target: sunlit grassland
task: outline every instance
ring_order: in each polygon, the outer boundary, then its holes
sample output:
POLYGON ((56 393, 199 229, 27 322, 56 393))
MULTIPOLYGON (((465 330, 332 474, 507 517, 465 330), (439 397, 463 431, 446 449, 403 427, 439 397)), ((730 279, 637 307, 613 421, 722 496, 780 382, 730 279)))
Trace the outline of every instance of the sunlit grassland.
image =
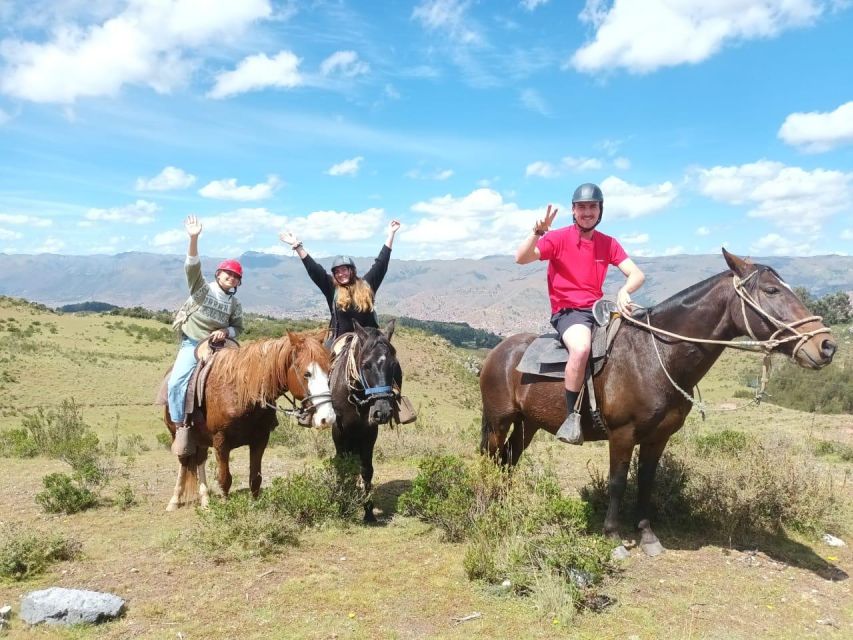
MULTIPOLYGON (((669 552, 653 560, 635 550, 604 589, 617 603, 600 614, 582 613, 568 629, 543 618, 530 603, 467 580, 462 565, 465 546, 440 542, 440 534, 423 523, 397 514, 396 499, 416 474, 418 458, 429 453, 451 453, 473 459, 479 444, 480 405, 478 381, 467 365, 483 355, 454 348, 441 338, 402 328, 393 337, 405 374, 404 390, 419 410, 419 422, 380 432, 375 459, 376 504, 381 526, 324 527, 304 534, 299 545, 273 557, 222 563, 192 550, 195 510, 164 511, 174 483, 176 462, 155 436, 164 431, 161 408, 153 405, 154 394, 177 346, 131 326, 157 331, 164 326, 153 321, 102 315, 60 315, 0 300, 0 429, 20 427, 22 413, 74 397, 102 441, 138 434, 148 449, 118 458, 122 482, 129 483, 140 502, 124 512, 110 505, 68 516, 45 515, 34 501, 44 475, 63 470, 64 462, 44 459, 1 459, 0 494, 6 507, 0 518, 72 536, 83 542, 83 556, 21 583, 0 582, 0 603, 17 609, 21 593, 54 585, 110 591, 128 599, 128 613, 123 619, 100 628, 69 630, 46 628, 29 635, 15 619, 9 637, 112 638, 238 637, 243 638, 555 638, 760 638, 843 637, 853 630, 853 603, 848 580, 831 581, 814 569, 811 554, 852 573, 853 552, 799 536, 750 548, 718 544, 711 535, 661 524, 656 529, 669 552), (454 620, 476 612, 482 615, 464 623, 454 620)), ((679 437, 686 439, 730 429, 785 442, 800 456, 819 465, 850 502, 852 464, 829 457, 813 457, 811 443, 822 439, 853 446, 852 416, 802 413, 766 403, 748 407, 748 384, 760 375, 760 357, 732 351, 725 353, 699 387, 709 410, 705 421, 694 409, 679 437)), ((568 496, 589 482, 589 467, 607 470, 607 446, 600 442, 572 448, 558 443, 548 434, 537 434, 527 464, 553 464, 568 496)), ((264 482, 314 464, 333 451, 330 432, 315 432, 282 420, 276 435, 283 442, 268 449, 263 464, 264 482)), ((233 452, 234 490, 245 491, 248 465, 246 448, 233 452)), ((849 334, 840 331, 838 365, 850 362, 849 334)), ((836 534, 852 543, 853 526, 848 517, 836 534)), ((623 532, 630 537, 630 514, 624 514, 623 532)))

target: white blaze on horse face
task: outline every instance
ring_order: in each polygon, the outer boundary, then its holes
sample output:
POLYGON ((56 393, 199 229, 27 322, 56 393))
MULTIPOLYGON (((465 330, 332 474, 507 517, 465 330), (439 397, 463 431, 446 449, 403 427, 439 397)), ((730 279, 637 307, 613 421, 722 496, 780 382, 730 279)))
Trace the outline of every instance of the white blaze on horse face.
POLYGON ((317 363, 312 362, 309 368, 310 375, 308 379, 308 391, 311 396, 321 396, 313 402, 317 405, 312 418, 312 423, 314 427, 318 427, 331 426, 335 420, 335 416, 330 399, 330 382, 328 376, 317 363))

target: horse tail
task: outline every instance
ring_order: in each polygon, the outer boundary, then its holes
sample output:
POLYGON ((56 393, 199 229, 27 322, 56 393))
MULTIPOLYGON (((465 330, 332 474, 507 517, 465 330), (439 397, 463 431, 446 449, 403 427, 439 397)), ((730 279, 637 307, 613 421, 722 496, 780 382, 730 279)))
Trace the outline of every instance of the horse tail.
POLYGON ((185 468, 185 473, 183 477, 183 482, 181 492, 185 504, 190 504, 198 501, 199 497, 198 465, 194 455, 189 457, 185 460, 181 459, 181 463, 185 468))

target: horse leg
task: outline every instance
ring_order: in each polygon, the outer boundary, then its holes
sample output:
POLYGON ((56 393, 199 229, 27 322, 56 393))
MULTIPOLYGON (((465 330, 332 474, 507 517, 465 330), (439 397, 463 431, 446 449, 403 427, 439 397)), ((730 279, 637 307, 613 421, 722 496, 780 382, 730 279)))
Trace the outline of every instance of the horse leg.
POLYGON ((207 447, 198 447, 194 463, 198 479, 198 491, 200 499, 200 508, 205 509, 209 507, 209 491, 208 482, 206 476, 206 469, 205 464, 208 456, 207 447))
POLYGON ((638 460, 638 494, 636 512, 637 527, 640 532, 640 547, 648 556, 655 557, 665 551, 650 525, 651 495, 655 477, 661 455, 666 444, 666 439, 662 443, 640 444, 638 460))
POLYGON ((372 488, 372 480, 374 472, 372 459, 373 459, 374 446, 378 435, 378 427, 368 427, 368 432, 359 449, 361 465, 361 475, 363 482, 365 491, 368 497, 364 505, 364 523, 375 523, 377 520, 373 512, 374 505, 370 495, 372 488))
POLYGON ((626 488, 631 456, 633 451, 633 442, 629 445, 621 445, 611 440, 610 445, 610 464, 608 489, 609 497, 609 504, 604 523, 604 534, 617 544, 612 553, 614 559, 622 559, 630 555, 622 543, 619 533, 619 512, 626 488))
POLYGON ((531 442, 538 428, 528 428, 523 418, 519 416, 513 422, 513 430, 503 447, 502 456, 504 463, 511 466, 515 466, 523 453, 531 442))
POLYGON ((187 471, 187 467, 179 462, 179 468, 173 494, 165 510, 169 512, 177 510, 182 502, 184 481, 187 471))
POLYGON ((232 482, 232 474, 230 473, 229 462, 230 450, 223 441, 214 445, 216 453, 218 470, 218 481, 224 497, 228 496, 232 482))
POLYGON ((249 446, 250 452, 249 486, 253 498, 258 498, 262 481, 261 466, 262 459, 269 440, 269 431, 258 434, 257 438, 253 439, 249 446))

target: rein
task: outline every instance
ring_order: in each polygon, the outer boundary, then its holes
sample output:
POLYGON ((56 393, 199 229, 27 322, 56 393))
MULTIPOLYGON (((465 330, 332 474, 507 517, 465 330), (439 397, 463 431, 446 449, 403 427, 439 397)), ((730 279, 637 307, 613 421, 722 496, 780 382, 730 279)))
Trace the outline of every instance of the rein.
MULTIPOLYGON (((289 395, 289 389, 285 389, 279 397, 284 398, 292 407, 288 409, 282 409, 276 403, 265 402, 264 406, 271 408, 285 415, 296 417, 298 423, 303 426, 310 426, 311 419, 311 415, 318 407, 331 402, 331 391, 317 394, 307 394, 301 401, 297 401, 291 392, 289 395)), ((295 369, 294 365, 290 364, 290 369, 295 369)), ((303 384, 303 390, 308 391, 306 390, 303 384)))
POLYGON ((362 407, 378 399, 394 398, 395 396, 391 385, 386 385, 370 387, 365 380, 361 369, 356 362, 355 347, 359 340, 354 334, 348 345, 348 349, 346 367, 346 373, 347 385, 350 391, 348 395, 348 401, 352 404, 358 407, 362 407), (353 381, 361 385, 360 389, 352 384, 353 381), (358 396, 363 394, 363 399, 358 396))
POLYGON ((789 358, 794 359, 799 350, 811 338, 822 333, 830 333, 831 329, 824 327, 805 332, 798 331, 797 327, 809 322, 822 320, 822 316, 814 315, 786 323, 766 312, 746 290, 745 285, 761 271, 757 269, 743 279, 734 274, 732 283, 736 293, 740 299, 740 305, 743 318, 747 331, 752 340, 745 341, 704 339, 684 336, 651 325, 649 312, 646 308, 646 323, 628 315, 622 315, 622 319, 649 330, 655 352, 662 369, 673 387, 677 390, 698 409, 704 419, 707 406, 701 399, 697 401, 674 381, 664 365, 654 334, 665 335, 685 342, 720 345, 737 349, 764 353, 760 386, 750 404, 759 404, 764 396, 769 377, 770 360, 773 350, 788 342, 797 341, 789 358), (766 340, 758 340, 751 326, 746 311, 748 305, 778 329, 766 340), (791 336, 779 338, 780 333, 791 332, 791 336))

